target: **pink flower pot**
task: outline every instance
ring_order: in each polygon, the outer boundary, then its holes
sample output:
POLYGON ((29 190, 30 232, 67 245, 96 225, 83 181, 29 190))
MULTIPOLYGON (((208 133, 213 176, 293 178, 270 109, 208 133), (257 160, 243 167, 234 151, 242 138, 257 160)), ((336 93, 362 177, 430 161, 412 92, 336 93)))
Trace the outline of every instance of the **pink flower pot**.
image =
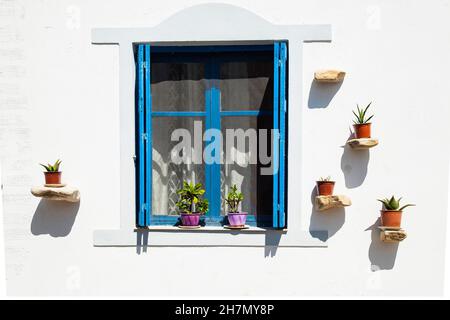
POLYGON ((200 214, 198 213, 190 213, 192 214, 181 213, 181 217, 182 225, 185 226, 198 226, 199 224, 200 218, 200 214))
POLYGON ((247 216, 247 212, 239 212, 235 213, 228 213, 228 217, 229 225, 234 227, 243 226, 241 227, 245 226, 247 216))

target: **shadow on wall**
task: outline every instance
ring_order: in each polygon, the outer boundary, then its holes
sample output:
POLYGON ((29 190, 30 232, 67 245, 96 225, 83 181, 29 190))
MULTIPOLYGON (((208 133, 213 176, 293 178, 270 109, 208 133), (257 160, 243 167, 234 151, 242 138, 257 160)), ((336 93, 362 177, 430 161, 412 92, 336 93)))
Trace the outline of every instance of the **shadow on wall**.
MULTIPOLYGON (((282 236, 284 232, 280 230, 269 230, 266 234, 265 240, 264 253, 264 257, 273 257, 275 256, 282 236)), ((142 253, 147 253, 148 245, 148 238, 149 234, 148 230, 144 229, 140 230, 138 229, 136 232, 136 252, 139 256, 142 253)), ((240 233, 237 231, 230 231, 232 235, 238 236, 240 233)))
POLYGON ((366 229, 365 231, 371 231, 371 242, 368 254, 371 265, 371 271, 388 270, 393 269, 395 263, 399 242, 391 243, 385 243, 380 240, 380 230, 377 228, 380 224, 380 218, 378 218, 374 224, 366 229))
MULTIPOLYGON (((343 154, 341 158, 341 169, 344 175, 346 187, 350 189, 355 188, 361 186, 365 179, 367 175, 368 167, 370 156, 369 150, 354 150, 346 145, 342 148, 344 149, 343 154)), ((353 135, 352 133, 348 139, 353 139, 353 135)))
POLYGON ((139 228, 136 232, 137 239, 136 246, 136 252, 138 255, 142 253, 146 253, 147 252, 148 244, 148 236, 149 232, 146 230, 139 230, 139 228))
POLYGON ((335 83, 323 83, 313 80, 311 84, 308 101, 308 108, 312 109, 323 108, 328 107, 331 101, 338 91, 342 85, 342 81, 335 83))
POLYGON ((276 254, 283 232, 274 230, 266 232, 265 240, 264 255, 266 257, 274 257, 276 254))
POLYGON ((325 212, 320 212, 315 209, 315 198, 317 195, 317 190, 315 185, 311 192, 311 196, 312 210, 310 220, 310 224, 309 231, 312 237, 318 238, 322 241, 326 241, 334 235, 337 231, 341 229, 345 221, 345 208, 334 208, 330 209, 325 212), (329 233, 317 232, 320 230, 327 230, 329 233))
POLYGON ((73 203, 61 201, 53 201, 45 199, 41 199, 32 219, 31 226, 31 233, 34 235, 38 235, 47 234, 53 237, 65 237, 70 233, 78 212, 80 204, 80 202, 73 203))

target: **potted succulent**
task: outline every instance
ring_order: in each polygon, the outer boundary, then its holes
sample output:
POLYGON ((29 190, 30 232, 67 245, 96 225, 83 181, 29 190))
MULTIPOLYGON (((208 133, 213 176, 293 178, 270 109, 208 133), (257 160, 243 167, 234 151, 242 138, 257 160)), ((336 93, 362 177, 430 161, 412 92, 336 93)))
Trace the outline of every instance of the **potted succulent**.
POLYGON ((388 198, 382 199, 376 199, 383 203, 383 208, 381 211, 381 223, 383 227, 387 227, 400 228, 401 222, 402 212, 405 208, 410 206, 414 206, 414 204, 407 204, 401 207, 400 206, 400 202, 401 198, 397 199, 393 196, 389 200, 388 198))
POLYGON ((60 163, 61 165, 61 160, 58 159, 53 165, 49 164, 46 165, 42 164, 39 165, 43 166, 46 170, 46 172, 44 172, 45 178, 45 184, 48 185, 60 185, 61 183, 61 171, 59 171, 60 163))
POLYGON ((321 177, 319 181, 316 181, 318 194, 321 196, 328 196, 333 194, 334 184, 335 186, 335 181, 331 181, 331 177, 329 176, 325 178, 321 177))
POLYGON ((228 205, 229 210, 227 215, 229 223, 229 226, 234 227, 239 227, 243 228, 245 225, 247 216, 247 212, 239 211, 239 204, 243 201, 244 197, 242 193, 237 191, 237 186, 233 185, 225 200, 228 205))
POLYGON ((181 220, 183 226, 187 226, 194 227, 199 226, 200 218, 200 214, 205 214, 208 210, 208 200, 202 198, 205 191, 202 187, 201 183, 194 184, 183 181, 183 188, 182 188, 176 192, 180 195, 180 200, 176 204, 180 212, 181 220))
POLYGON ((357 110, 356 111, 352 111, 356 118, 354 121, 354 125, 353 125, 356 138, 360 139, 361 138, 370 138, 371 136, 371 124, 369 121, 372 119, 373 115, 369 116, 371 117, 366 117, 366 113, 372 102, 370 102, 364 109, 360 108, 358 104, 357 106, 357 110))

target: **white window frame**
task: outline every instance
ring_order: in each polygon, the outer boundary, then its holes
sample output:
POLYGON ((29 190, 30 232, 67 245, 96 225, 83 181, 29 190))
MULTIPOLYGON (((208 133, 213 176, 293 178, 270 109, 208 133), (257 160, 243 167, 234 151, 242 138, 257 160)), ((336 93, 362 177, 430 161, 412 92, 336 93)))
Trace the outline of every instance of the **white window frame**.
MULTIPOLYGON (((94 246, 240 246, 263 247, 269 246, 290 247, 326 247, 327 231, 311 231, 302 229, 301 221, 302 201, 309 201, 309 190, 302 190, 301 179, 302 174, 300 166, 290 166, 287 190, 287 224, 290 230, 281 230, 265 229, 254 227, 240 231, 228 230, 218 227, 205 227, 194 230, 182 230, 176 227, 166 226, 152 226, 145 230, 136 230, 135 225, 136 214, 135 169, 134 159, 135 151, 135 64, 133 48, 136 43, 160 42, 169 45, 182 42, 186 45, 213 45, 219 42, 223 44, 243 44, 251 38, 251 43, 270 43, 275 40, 288 41, 289 71, 288 81, 289 85, 288 100, 293 107, 288 110, 288 118, 289 163, 301 163, 302 155, 301 140, 303 136, 291 128, 298 128, 302 118, 302 72, 303 42, 331 42, 331 25, 311 25, 285 26, 273 25, 262 19, 243 10, 249 17, 239 20, 240 26, 234 24, 232 28, 227 25, 230 21, 218 21, 217 17, 206 4, 191 12, 190 28, 178 28, 174 39, 173 25, 177 21, 171 21, 167 25, 163 23, 153 28, 92 28, 92 44, 119 45, 119 69, 120 165, 120 230, 94 230, 94 246), (193 22, 208 26, 208 19, 212 20, 208 28, 192 26, 193 22)), ((226 17, 235 16, 237 8, 230 6, 229 11, 220 8, 221 16, 226 17)), ((178 22, 182 24, 185 18, 179 18, 178 22)))

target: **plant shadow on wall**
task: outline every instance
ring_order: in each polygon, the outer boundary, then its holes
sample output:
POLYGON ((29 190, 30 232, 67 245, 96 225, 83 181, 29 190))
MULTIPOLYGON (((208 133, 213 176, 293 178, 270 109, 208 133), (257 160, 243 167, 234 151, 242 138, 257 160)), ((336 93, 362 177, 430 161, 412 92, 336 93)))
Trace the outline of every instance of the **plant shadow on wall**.
POLYGON ((342 81, 335 83, 321 83, 315 80, 313 80, 310 88, 308 102, 308 108, 313 109, 325 108, 328 107, 331 101, 334 97, 340 88, 343 82, 342 81))
POLYGON ((380 240, 380 231, 377 226, 381 225, 380 223, 380 218, 378 218, 375 223, 366 229, 365 231, 371 231, 371 242, 368 254, 371 265, 371 271, 388 270, 393 269, 395 263, 399 242, 391 243, 385 243, 380 240))
POLYGON ((345 221, 345 209, 342 207, 329 209, 325 212, 318 211, 315 207, 315 198, 317 195, 317 189, 315 185, 311 192, 311 196, 312 210, 310 220, 310 224, 309 231, 312 237, 318 238, 322 241, 326 241, 339 231, 342 227, 345 221), (319 230, 327 230, 327 233, 319 232, 319 230))
MULTIPOLYGON (((367 175, 368 167, 370 156, 369 150, 353 150, 346 144, 343 148, 343 153, 341 159, 341 169, 344 175, 346 187, 350 189, 355 188, 361 186, 365 179, 367 175)), ((348 140, 356 138, 355 137, 354 133, 350 133, 348 140)))
POLYGON ((66 237, 71 231, 79 209, 80 202, 73 203, 62 201, 53 201, 45 199, 41 199, 36 209, 31 222, 31 233, 34 235, 38 235, 47 234, 53 237, 66 237))

